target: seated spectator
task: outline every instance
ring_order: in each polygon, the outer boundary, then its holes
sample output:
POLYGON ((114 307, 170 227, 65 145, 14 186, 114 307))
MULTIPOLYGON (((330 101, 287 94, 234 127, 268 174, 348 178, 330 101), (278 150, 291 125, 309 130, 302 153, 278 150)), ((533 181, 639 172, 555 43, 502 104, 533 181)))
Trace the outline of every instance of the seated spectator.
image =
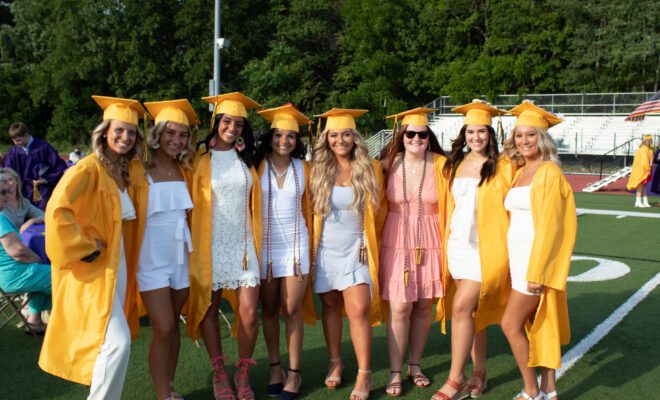
POLYGON ((12 168, 22 179, 22 194, 37 207, 44 210, 52 192, 62 176, 67 167, 65 162, 59 156, 57 152, 50 144, 43 140, 31 136, 25 124, 20 122, 10 125, 9 134, 14 144, 9 150, 1 166, 12 168))
MULTIPOLYGON (((51 271, 49 265, 41 264, 42 260, 38 256, 22 243, 20 234, 14 224, 0 213, 0 287, 7 292, 24 292, 29 294, 28 311, 29 309, 28 322, 33 330, 38 333, 43 333, 46 329, 41 317, 41 312, 51 308, 51 271)), ((8 183, 0 181, 0 206, 5 206, 10 196, 10 189, 8 183)))
POLYGON ((68 160, 71 165, 73 165, 79 161, 79 160, 85 156, 85 154, 80 150, 78 146, 75 146, 73 151, 69 154, 69 160, 68 160))
POLYGON ((18 229, 22 233, 30 226, 34 224, 40 224, 44 223, 44 211, 31 204, 28 200, 24 198, 20 189, 21 183, 19 175, 10 168, 0 168, 0 181, 8 184, 10 193, 4 206, 0 207, 0 212, 8 218, 18 229))

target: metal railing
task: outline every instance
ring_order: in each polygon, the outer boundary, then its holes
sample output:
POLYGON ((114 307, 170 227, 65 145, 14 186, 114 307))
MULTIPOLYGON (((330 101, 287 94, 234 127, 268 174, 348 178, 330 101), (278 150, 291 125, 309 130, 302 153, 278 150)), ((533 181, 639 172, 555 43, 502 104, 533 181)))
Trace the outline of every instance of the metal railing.
MULTIPOLYGON (((520 103, 524 99, 529 99, 534 101, 536 105, 540 106, 554 113, 569 114, 588 114, 627 115, 642 103, 649 100, 656 92, 625 92, 621 93, 582 93, 507 95, 499 95, 492 99, 488 99, 482 95, 477 98, 489 101, 500 108, 509 109, 520 103)), ((453 107, 460 105, 453 101, 450 96, 440 96, 425 106, 438 109, 437 114, 450 114, 453 107)))
POLYGON ((599 179, 602 179, 603 173, 604 168, 611 165, 618 164, 621 160, 620 156, 623 156, 623 167, 627 166, 628 162, 628 158, 631 156, 631 152, 633 148, 633 143, 643 139, 638 138, 634 138, 630 140, 591 160, 587 166, 587 168, 590 172, 594 172, 592 169, 593 164, 597 162, 599 163, 599 179), (625 151, 617 156, 617 150, 625 148, 625 151), (608 164, 604 165, 607 157, 612 157, 608 164))

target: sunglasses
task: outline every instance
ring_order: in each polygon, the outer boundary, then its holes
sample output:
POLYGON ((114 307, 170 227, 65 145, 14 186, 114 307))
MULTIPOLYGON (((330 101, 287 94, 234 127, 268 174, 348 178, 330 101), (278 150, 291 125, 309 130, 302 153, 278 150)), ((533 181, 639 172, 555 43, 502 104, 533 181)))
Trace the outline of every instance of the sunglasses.
POLYGON ((420 139, 424 140, 428 138, 431 132, 427 131, 406 131, 405 134, 408 139, 412 139, 417 135, 420 139))
POLYGON ((9 190, 5 189, 1 190, 0 189, 0 194, 1 196, 5 196, 9 194, 9 190))

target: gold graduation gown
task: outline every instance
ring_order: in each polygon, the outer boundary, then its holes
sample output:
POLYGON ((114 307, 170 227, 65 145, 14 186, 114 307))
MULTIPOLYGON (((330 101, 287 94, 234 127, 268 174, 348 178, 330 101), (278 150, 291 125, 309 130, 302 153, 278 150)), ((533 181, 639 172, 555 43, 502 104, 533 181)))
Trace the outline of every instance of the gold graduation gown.
MULTIPOLYGON (((62 378, 90 386, 94 366, 101 346, 104 341, 114 297, 122 236, 122 214, 119 190, 114 180, 95 154, 84 158, 66 172, 54 190, 45 212, 46 238, 46 250, 52 264, 52 290, 53 306, 39 361, 40 367, 45 371, 62 378), (97 250, 96 239, 103 240, 107 246, 93 262, 87 263, 80 260, 97 250)), ((136 283, 134 266, 127 263, 127 285, 125 305, 125 312, 133 338, 138 321, 135 313, 131 314, 136 300, 136 283)))
MULTIPOLYGON (((191 195, 193 203, 193 209, 191 215, 191 236, 194 250, 190 255, 190 291, 187 305, 184 309, 187 317, 186 330, 187 335, 196 340, 201 337, 200 324, 211 304, 212 282, 211 226, 212 206, 211 177, 211 153, 202 148, 196 155, 193 165, 193 175, 191 181, 191 195)), ((252 218, 253 234, 257 259, 260 255, 260 241, 262 233, 261 218, 261 192, 258 175, 253 166, 249 168, 252 179, 252 184, 250 196, 250 206, 252 218)), ((223 289, 222 295, 230 304, 234 312, 233 334, 236 335, 238 326, 237 298, 235 290, 223 289)))
MULTIPOLYGON (((382 229, 387 215, 387 205, 382 167, 379 161, 375 160, 371 160, 375 176, 380 198, 375 202, 371 201, 369 194, 365 199, 364 216, 364 228, 370 277, 372 283, 371 304, 371 308, 370 313, 372 325, 379 325, 384 320, 379 287, 379 263, 378 258, 379 254, 382 229), (374 203, 379 205, 377 211, 374 206, 374 203)), ((323 227, 324 218, 320 215, 314 213, 313 222, 313 249, 317 249, 319 244, 323 227)), ((313 269, 310 273, 313 278, 314 274, 313 269)), ((314 256, 317 251, 313 251, 314 256)))
MULTIPOLYGON (((301 210, 308 230, 308 237, 312 238, 312 225, 313 221, 311 205, 311 196, 309 192, 309 181, 311 169, 308 162, 302 161, 304 169, 304 178, 305 186, 302 198, 302 206, 301 210)), ((314 326, 316 322, 319 318, 314 303, 312 287, 312 279, 308 279, 305 293, 302 305, 302 313, 303 321, 309 325, 314 326)), ((260 163, 257 173, 259 177, 258 184, 261 185, 261 180, 266 168, 266 162, 265 160, 260 163)), ((257 251, 261 254, 262 244, 262 237, 255 238, 255 246, 257 251)), ((312 256, 312 247, 310 242, 310 272, 311 274, 312 256)), ((264 224, 262 220, 254 220, 253 223, 262 225, 262 232, 264 224)))
MULTIPOLYGON (((549 162, 539 167, 533 178, 530 195, 533 224, 535 233, 528 266, 527 281, 542 284, 544 289, 532 323, 528 323, 526 327, 530 345, 529 367, 539 366, 556 369, 561 366, 561 345, 570 343, 570 330, 566 292, 566 284, 577 231, 577 220, 575 204, 572 189, 564 177, 559 166, 549 162)), ((516 174, 514 182, 520 174, 521 168, 516 174)))
POLYGON ((631 174, 628 181, 627 186, 627 190, 636 190, 639 185, 651 174, 653 159, 653 151, 648 145, 642 145, 636 152, 634 157, 631 174))
MULTIPOLYGON (((507 235, 509 224, 509 218, 503 203, 512 184, 513 176, 513 168, 508 158, 503 158, 497 161, 495 175, 489 180, 484 182, 477 190, 477 216, 476 220, 482 281, 478 304, 473 316, 475 335, 491 324, 499 324, 511 290, 509 271, 507 244, 507 235)), ((453 214, 455 205, 451 189, 447 189, 446 224, 443 239, 443 249, 442 276, 445 295, 436 310, 436 319, 442 319, 441 329, 442 333, 446 333, 445 327, 446 323, 451 317, 452 302, 456 291, 456 286, 449 271, 447 255, 447 247, 450 235, 451 218, 453 214)))
MULTIPOLYGON (((124 237, 127 266, 129 263, 132 269, 137 273, 145 224, 149 198, 149 185, 146 175, 146 171, 143 162, 137 159, 132 161, 129 167, 129 173, 131 177, 131 185, 128 189, 129 196, 131 197, 137 217, 135 220, 125 221, 124 237)), ((128 321, 136 325, 130 329, 137 335, 140 329, 139 324, 139 317, 147 315, 147 311, 143 303, 139 294, 139 288, 136 282, 136 300, 129 314, 137 316, 128 321)), ((185 167, 177 162, 177 164, 183 176, 190 193, 191 169, 185 167)))

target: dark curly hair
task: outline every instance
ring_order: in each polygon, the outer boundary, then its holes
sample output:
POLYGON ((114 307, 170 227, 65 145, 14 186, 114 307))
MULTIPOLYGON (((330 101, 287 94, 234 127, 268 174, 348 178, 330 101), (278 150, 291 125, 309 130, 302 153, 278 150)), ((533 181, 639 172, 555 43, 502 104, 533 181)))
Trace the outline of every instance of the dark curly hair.
MULTIPOLYGON (((241 135, 245 144, 243 151, 237 152, 238 155, 245 164, 249 167, 254 165, 256 147, 255 146, 255 140, 252 128, 247 119, 243 117, 244 123, 241 135)), ((204 153, 205 154, 211 149, 210 142, 213 137, 217 136, 218 128, 224 114, 216 114, 215 121, 213 127, 209 132, 209 134, 201 141, 197 142, 197 147, 198 151, 204 145, 206 150, 204 153)))
MULTIPOLYGON (((276 128, 272 128, 259 136, 256 152, 254 159, 255 165, 259 165, 266 157, 266 156, 272 152, 272 140, 273 136, 277 130, 276 128)), ((307 153, 306 145, 302 142, 301 137, 302 133, 297 133, 295 147, 289 156, 303 160, 304 160, 307 153)))

